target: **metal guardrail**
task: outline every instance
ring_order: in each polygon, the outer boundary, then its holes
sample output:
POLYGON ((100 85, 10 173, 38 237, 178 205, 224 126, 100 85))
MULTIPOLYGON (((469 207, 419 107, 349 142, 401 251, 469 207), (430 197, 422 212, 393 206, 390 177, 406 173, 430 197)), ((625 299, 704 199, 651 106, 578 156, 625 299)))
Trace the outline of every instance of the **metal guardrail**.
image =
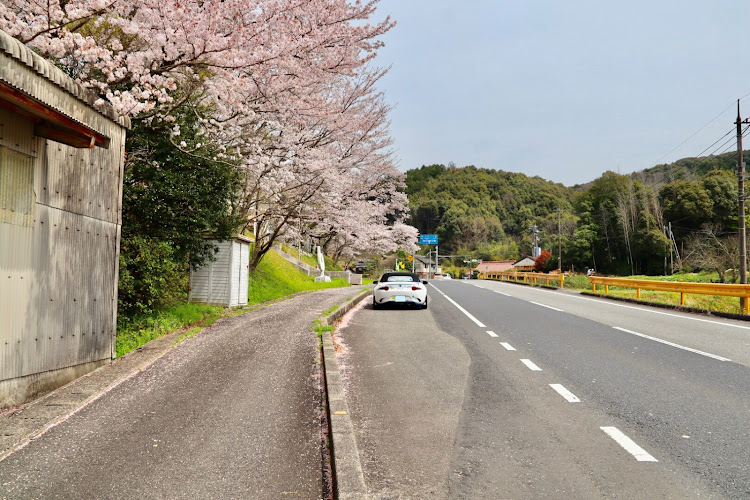
POLYGON ((685 306, 685 294, 694 294, 737 297, 744 298, 744 314, 750 314, 750 285, 743 284, 698 283, 643 280, 592 276, 588 278, 592 284, 593 291, 596 292, 596 285, 603 285, 606 295, 609 291, 609 286, 636 289, 636 298, 641 299, 640 289, 673 292, 680 293, 680 304, 685 306))
POLYGON ((564 288, 564 274, 551 274, 528 272, 515 272, 498 272, 480 273, 480 277, 487 279, 494 279, 504 281, 513 281, 517 283, 520 282, 537 285, 543 282, 548 286, 552 282, 557 282, 560 288, 564 288))

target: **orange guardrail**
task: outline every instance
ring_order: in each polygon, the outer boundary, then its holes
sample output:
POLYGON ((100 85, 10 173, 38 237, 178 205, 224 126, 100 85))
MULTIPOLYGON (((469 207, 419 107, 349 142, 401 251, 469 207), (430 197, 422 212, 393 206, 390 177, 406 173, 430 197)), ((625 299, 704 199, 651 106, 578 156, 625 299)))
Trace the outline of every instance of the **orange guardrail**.
POLYGON ((593 290, 596 293, 596 285, 603 285, 606 295, 609 291, 610 286, 636 289, 636 296, 640 299, 640 289, 673 292, 680 293, 680 304, 685 306, 685 294, 697 294, 745 298, 744 303, 744 310, 746 314, 750 313, 750 285, 746 284, 697 283, 644 280, 594 276, 589 277, 593 290))
POLYGON ((479 275, 485 279, 494 279, 504 281, 522 282, 532 284, 539 284, 543 282, 547 285, 550 285, 550 282, 557 282, 560 288, 564 288, 564 274, 552 274, 528 272, 519 272, 515 271, 511 272, 505 271, 507 272, 496 272, 482 273, 479 275))

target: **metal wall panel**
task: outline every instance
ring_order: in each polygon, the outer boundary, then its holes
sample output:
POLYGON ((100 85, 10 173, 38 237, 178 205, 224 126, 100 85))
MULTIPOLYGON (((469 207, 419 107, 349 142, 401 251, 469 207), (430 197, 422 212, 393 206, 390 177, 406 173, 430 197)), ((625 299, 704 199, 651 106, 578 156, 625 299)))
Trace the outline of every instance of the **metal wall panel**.
POLYGON ((22 370, 26 361, 26 357, 18 354, 25 349, 24 340, 30 337, 31 325, 31 318, 29 314, 34 276, 32 255, 33 241, 33 228, 4 223, 0 223, 0 380, 11 378, 22 370))
POLYGON ((33 179, 33 158, 0 145, 0 223, 4 223, 32 227, 34 223, 35 203, 33 179))
POLYGON ((33 122, 16 114, 5 108, 0 107, 0 145, 17 152, 34 157, 38 156, 38 149, 40 145, 40 141, 33 134, 33 122))

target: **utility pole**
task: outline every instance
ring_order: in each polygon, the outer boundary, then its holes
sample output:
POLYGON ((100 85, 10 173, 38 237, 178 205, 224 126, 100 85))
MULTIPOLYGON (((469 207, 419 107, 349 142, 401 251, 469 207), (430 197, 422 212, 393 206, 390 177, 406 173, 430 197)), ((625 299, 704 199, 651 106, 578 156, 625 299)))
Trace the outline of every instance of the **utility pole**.
POLYGON ((557 210, 558 214, 558 264, 558 268, 562 273, 561 258, 561 209, 559 206, 557 210))
POLYGON ((437 269, 439 265, 439 259, 438 261, 439 256, 438 251, 438 245, 436 245, 435 250, 435 272, 437 272, 437 269))
MULTIPOLYGON (((738 114, 736 122, 737 130, 737 142, 738 158, 737 162, 738 188, 738 200, 739 240, 740 262, 740 284, 747 284, 747 279, 746 234, 745 205, 744 183, 745 173, 745 165, 743 160, 742 135, 742 125, 750 122, 747 120, 742 121, 740 111, 740 101, 738 98, 737 105, 738 114)), ((745 298, 740 298, 741 306, 744 307, 745 298)))

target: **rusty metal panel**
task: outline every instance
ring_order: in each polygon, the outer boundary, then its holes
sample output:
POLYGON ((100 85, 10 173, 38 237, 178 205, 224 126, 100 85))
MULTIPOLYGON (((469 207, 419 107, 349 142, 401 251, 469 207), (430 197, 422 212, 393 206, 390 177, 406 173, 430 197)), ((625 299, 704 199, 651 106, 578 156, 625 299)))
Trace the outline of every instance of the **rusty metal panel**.
POLYGON ((5 108, 0 107, 0 145, 17 152, 33 157, 38 155, 39 140, 33 134, 33 122, 18 115, 5 108))

